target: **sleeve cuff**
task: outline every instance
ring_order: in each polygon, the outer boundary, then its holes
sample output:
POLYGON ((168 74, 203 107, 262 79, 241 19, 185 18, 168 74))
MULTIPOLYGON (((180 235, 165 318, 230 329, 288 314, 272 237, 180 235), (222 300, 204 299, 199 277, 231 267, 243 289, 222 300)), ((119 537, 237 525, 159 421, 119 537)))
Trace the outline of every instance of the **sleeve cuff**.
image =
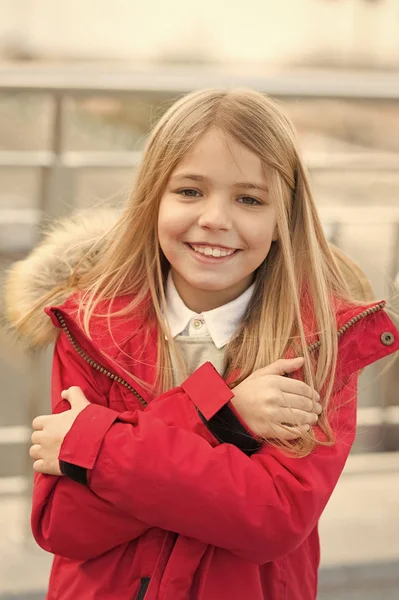
POLYGON ((207 420, 211 419, 217 412, 233 398, 233 393, 210 362, 206 362, 181 384, 181 386, 202 414, 207 420))
POLYGON ((221 377, 211 363, 207 362, 194 372, 181 386, 195 405, 202 421, 218 442, 232 444, 249 456, 258 451, 261 447, 260 442, 241 418, 230 401, 234 394, 221 377))
POLYGON ((72 464, 61 460, 59 462, 61 472, 65 475, 70 479, 74 480, 76 482, 86 486, 88 485, 87 476, 87 469, 72 464))
MULTIPOLYGON (((119 413, 113 410, 99 405, 91 404, 81 411, 75 420, 72 427, 65 437, 58 457, 60 462, 69 463, 77 467, 81 467, 85 469, 92 469, 94 465, 104 437, 109 429, 118 417, 119 413)), ((70 476, 69 471, 64 474, 70 476)))

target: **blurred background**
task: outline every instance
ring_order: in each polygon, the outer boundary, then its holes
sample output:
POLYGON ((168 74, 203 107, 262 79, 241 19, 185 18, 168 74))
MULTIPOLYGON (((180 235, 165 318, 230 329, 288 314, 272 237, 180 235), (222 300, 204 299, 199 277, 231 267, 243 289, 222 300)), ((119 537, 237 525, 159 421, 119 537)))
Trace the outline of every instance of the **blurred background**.
MULTIPOLYGON (((146 136, 157 117, 180 95, 195 88, 245 86, 264 91, 279 100, 297 128, 326 235, 359 264, 371 281, 376 298, 392 298, 391 304, 399 311, 396 280, 399 266, 399 0, 247 0, 244 6, 222 0, 203 0, 199 3, 150 1, 0 0, 0 268, 3 274, 11 262, 25 256, 39 238, 43 220, 98 206, 119 205, 128 193, 146 136)), ((380 361, 361 374, 358 435, 346 468, 321 521, 322 558, 319 600, 399 599, 399 394, 399 361, 384 375, 385 361, 380 361)), ((31 418, 49 410, 49 373, 51 350, 41 356, 26 355, 4 330, 0 334, 0 373, 2 396, 0 415, 0 599, 39 600, 44 598, 51 558, 34 545, 29 528, 31 462, 28 456, 31 418)))

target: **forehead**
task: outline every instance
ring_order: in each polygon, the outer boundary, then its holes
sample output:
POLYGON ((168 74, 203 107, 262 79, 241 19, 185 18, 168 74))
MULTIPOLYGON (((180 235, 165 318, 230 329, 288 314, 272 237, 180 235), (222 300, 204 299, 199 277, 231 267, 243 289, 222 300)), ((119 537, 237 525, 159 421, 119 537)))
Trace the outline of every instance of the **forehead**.
POLYGON ((217 129, 211 129, 202 135, 172 173, 172 177, 177 177, 184 173, 197 173, 212 180, 229 182, 254 180, 266 184, 265 169, 259 157, 254 153, 229 135, 217 129))

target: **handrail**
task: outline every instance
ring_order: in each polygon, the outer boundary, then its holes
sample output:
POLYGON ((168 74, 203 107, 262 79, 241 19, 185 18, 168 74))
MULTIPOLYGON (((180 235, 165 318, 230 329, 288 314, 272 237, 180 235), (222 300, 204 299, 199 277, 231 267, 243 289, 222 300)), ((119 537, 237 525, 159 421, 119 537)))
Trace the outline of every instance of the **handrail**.
POLYGON ((122 63, 90 64, 56 64, 48 63, 31 65, 11 64, 0 65, 0 91, 39 93, 60 93, 64 95, 84 95, 97 93, 111 95, 160 93, 168 96, 179 95, 194 89, 213 87, 250 87, 277 97, 323 98, 390 101, 399 99, 399 76, 393 72, 369 71, 346 71, 319 69, 300 69, 288 71, 269 70, 264 67, 236 67, 209 65, 167 66, 156 66, 140 68, 130 68, 122 63))

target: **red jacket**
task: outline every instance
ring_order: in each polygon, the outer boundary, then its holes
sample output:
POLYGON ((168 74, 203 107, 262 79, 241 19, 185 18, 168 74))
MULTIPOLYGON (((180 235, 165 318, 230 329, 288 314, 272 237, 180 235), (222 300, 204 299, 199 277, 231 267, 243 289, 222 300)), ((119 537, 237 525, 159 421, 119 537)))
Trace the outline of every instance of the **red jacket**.
MULTIPOLYGON (((319 446, 307 458, 291 458, 266 443, 260 449, 230 404, 233 393, 209 362, 203 365, 180 386, 154 399, 125 372, 124 365, 143 381, 154 382, 156 354, 156 332, 145 339, 140 318, 114 317, 112 323, 113 340, 108 333, 106 319, 94 319, 90 341, 77 323, 75 299, 71 297, 63 306, 46 309, 55 326, 62 329, 55 348, 52 381, 53 412, 69 409, 68 403, 60 398, 61 391, 73 385, 81 387, 92 404, 80 413, 61 447, 60 460, 67 477, 36 475, 33 498, 32 523, 34 538, 42 548, 55 554, 47 599, 52 600, 102 599, 123 600, 315 600, 319 559, 318 521, 342 471, 355 436, 357 372, 365 366, 399 349, 399 334, 383 309, 384 303, 370 305, 369 309, 339 309, 337 323, 342 330, 336 380, 329 418, 337 439, 332 447, 319 446), (111 357, 106 360, 99 349, 111 357)), ((123 306, 127 299, 119 297, 117 304, 123 306)))

